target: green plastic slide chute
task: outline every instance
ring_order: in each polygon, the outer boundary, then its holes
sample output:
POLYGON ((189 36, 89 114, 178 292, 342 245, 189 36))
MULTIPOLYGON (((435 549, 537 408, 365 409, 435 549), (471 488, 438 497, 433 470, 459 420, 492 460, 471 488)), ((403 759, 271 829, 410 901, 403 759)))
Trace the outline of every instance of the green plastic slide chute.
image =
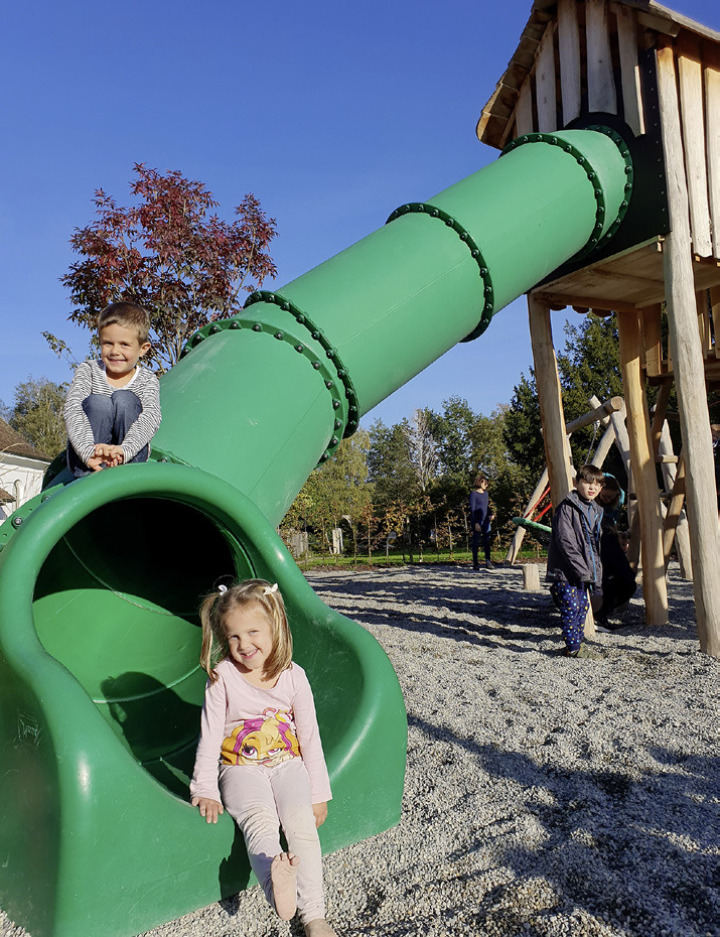
POLYGON ((480 334, 497 311, 569 259, 604 244, 620 224, 632 190, 632 168, 627 147, 613 131, 593 129, 531 135, 511 144, 499 160, 430 200, 401 206, 383 228, 278 291, 254 293, 242 314, 207 326, 193 337, 177 365, 160 380, 163 417, 150 464, 111 470, 71 483, 62 472, 0 528, 0 907, 35 937, 125 937, 237 892, 251 880, 242 844, 229 816, 209 828, 188 804, 187 783, 192 767, 205 679, 199 667, 198 601, 223 575, 277 580, 288 606, 298 660, 310 676, 335 796, 321 834, 323 848, 330 851, 387 829, 400 819, 407 728, 400 686, 386 655, 367 631, 325 606, 310 589, 275 530, 314 466, 328 458, 368 410, 460 340, 480 334))

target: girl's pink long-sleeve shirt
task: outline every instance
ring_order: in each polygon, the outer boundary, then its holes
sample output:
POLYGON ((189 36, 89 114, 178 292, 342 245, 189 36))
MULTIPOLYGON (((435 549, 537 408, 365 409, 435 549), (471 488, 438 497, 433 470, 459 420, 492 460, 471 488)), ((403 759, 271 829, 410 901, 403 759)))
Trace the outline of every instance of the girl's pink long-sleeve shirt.
POLYGON ((316 716, 313 695, 305 672, 296 662, 282 672, 274 688, 257 688, 246 680, 230 658, 226 658, 214 669, 219 679, 207 682, 201 721, 201 732, 196 755, 194 773, 190 788, 191 795, 221 801, 218 779, 221 756, 224 764, 250 765, 263 763, 274 764, 291 757, 296 757, 297 746, 289 744, 280 752, 263 750, 263 738, 269 733, 253 732, 253 744, 241 744, 248 720, 256 724, 263 721, 272 727, 282 726, 284 738, 295 736, 301 756, 309 774, 313 804, 324 803, 332 797, 316 716), (247 758, 242 752, 250 752, 247 758))

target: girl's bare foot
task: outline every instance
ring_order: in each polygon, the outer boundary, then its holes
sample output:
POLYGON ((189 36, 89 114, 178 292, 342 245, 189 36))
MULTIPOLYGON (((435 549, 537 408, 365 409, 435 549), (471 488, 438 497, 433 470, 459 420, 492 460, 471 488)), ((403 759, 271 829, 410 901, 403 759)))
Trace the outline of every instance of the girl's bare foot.
POLYGON ((295 868, 300 862, 299 858, 288 853, 281 853, 274 858, 271 865, 271 879, 276 912, 281 919, 287 921, 292 919, 296 912, 297 893, 296 888, 296 873, 295 868))
POLYGON ((303 925, 306 937, 337 937, 337 935, 333 928, 329 925, 325 919, 317 919, 303 925))

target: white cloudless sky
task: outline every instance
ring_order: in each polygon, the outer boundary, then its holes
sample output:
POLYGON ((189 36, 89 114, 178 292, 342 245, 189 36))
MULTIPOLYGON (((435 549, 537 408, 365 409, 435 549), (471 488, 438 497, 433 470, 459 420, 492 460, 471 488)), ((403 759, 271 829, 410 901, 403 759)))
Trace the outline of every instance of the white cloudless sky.
MULTIPOLYGON (((0 399, 11 406, 16 384, 31 377, 67 381, 71 370, 48 349, 40 332, 53 331, 82 356, 89 334, 66 321, 72 305, 59 280, 76 258, 68 244, 73 230, 93 220, 92 192, 100 187, 126 205, 135 162, 204 182, 220 203, 219 214, 228 219, 246 192, 254 193, 279 230, 271 248, 279 276, 264 288, 280 287, 384 224, 394 207, 428 198, 498 157, 475 138, 475 122, 511 57, 531 10, 531 0, 366 0, 362 3, 218 0, 204 4, 182 0, 126 0, 121 5, 87 0, 31 0, 5 7, 0 47, 3 99, 2 193, 0 197, 0 399)), ((479 340, 457 346, 368 414, 363 426, 378 418, 391 425, 424 405, 438 409, 451 394, 465 397, 474 409, 487 415, 511 398, 513 387, 532 362, 524 298, 499 313, 479 340)), ((668 6, 715 29, 720 29, 720 0, 676 0, 668 6)), ((561 344, 564 313, 555 313, 556 344, 561 344)))

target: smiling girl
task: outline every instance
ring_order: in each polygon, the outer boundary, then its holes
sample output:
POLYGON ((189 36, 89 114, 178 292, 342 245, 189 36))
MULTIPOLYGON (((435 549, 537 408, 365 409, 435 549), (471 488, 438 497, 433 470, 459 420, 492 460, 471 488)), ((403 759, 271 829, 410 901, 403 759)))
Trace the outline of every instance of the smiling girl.
POLYGON ((310 685, 303 669, 292 661, 292 640, 282 597, 276 584, 256 579, 221 588, 204 600, 200 611, 203 635, 200 662, 208 674, 194 774, 190 789, 193 804, 208 823, 215 823, 225 807, 243 833, 251 864, 269 902, 282 920, 290 920, 298 910, 307 937, 335 937, 335 932, 325 920, 321 856, 317 827, 324 823, 331 794, 310 685), (288 843, 287 853, 280 848, 280 826, 288 843))

